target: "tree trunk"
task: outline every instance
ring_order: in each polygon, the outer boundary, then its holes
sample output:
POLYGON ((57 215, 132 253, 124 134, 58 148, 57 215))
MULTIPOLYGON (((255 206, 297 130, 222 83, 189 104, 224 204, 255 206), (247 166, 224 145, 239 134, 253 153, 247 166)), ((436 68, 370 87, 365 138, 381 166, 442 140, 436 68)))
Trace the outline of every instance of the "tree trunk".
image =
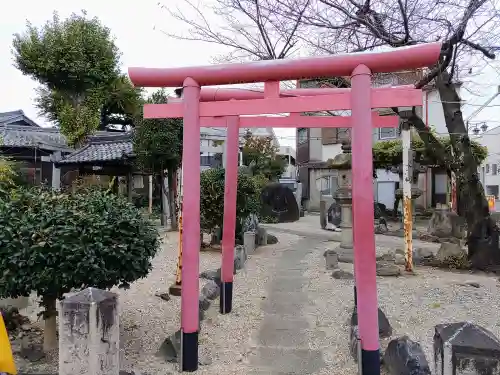
POLYGON ((455 171, 457 184, 458 200, 460 205, 459 212, 464 214, 468 230, 468 240, 469 259, 473 267, 480 269, 491 269, 500 264, 500 252, 498 246, 498 228, 490 216, 488 204, 478 174, 478 165, 473 155, 470 145, 470 141, 461 112, 460 98, 453 85, 449 83, 448 75, 445 71, 436 81, 442 105, 447 128, 455 156, 455 160, 459 162, 455 171))
POLYGON ((169 212, 170 216, 172 230, 177 230, 178 228, 176 209, 175 184, 176 186, 175 171, 171 168, 167 169, 168 192, 168 203, 170 208, 169 212))
POLYGON ((496 270, 500 264, 500 253, 498 245, 498 238, 499 232, 495 222, 491 219, 488 206, 477 171, 478 165, 473 156, 469 138, 461 111, 461 100, 453 85, 449 84, 449 76, 447 72, 443 72, 435 81, 440 95, 446 124, 454 152, 453 158, 440 141, 436 139, 424 122, 414 113, 405 119, 412 123, 426 147, 433 155, 437 163, 445 166, 449 173, 451 169, 455 170, 458 196, 458 213, 464 217, 467 224, 468 234, 467 242, 469 259, 473 268, 485 270, 496 270))
POLYGON ((161 173, 155 177, 157 177, 157 183, 159 187, 160 199, 160 222, 161 226, 165 226, 166 225, 164 213, 165 207, 164 208, 163 191, 163 183, 164 179, 163 176, 163 172, 159 172, 161 173))
POLYGON ((162 223, 163 227, 168 225, 169 210, 169 206, 168 195, 166 191, 165 182, 165 173, 163 169, 161 169, 160 174, 161 181, 160 181, 161 203, 161 213, 162 223))
POLYGON ((42 305, 44 309, 44 335, 43 348, 44 352, 49 352, 58 348, 57 329, 57 323, 56 319, 57 315, 56 303, 56 299, 47 297, 43 297, 42 301, 42 305))

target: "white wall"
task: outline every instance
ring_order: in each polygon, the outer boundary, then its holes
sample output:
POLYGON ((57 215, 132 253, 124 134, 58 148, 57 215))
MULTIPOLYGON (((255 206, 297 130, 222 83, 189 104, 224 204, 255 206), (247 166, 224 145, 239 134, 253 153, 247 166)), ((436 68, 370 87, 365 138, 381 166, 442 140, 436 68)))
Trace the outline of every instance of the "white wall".
POLYGON ((322 145, 322 161, 326 161, 329 159, 334 159, 336 155, 342 153, 341 144, 330 144, 328 145, 322 145))
MULTIPOLYGON (((493 128, 479 136, 472 138, 488 148, 488 156, 478 169, 480 180, 483 184, 486 194, 494 193, 493 192, 490 187, 494 186, 498 186, 500 191, 500 139, 499 128, 493 128), (496 174, 495 169, 494 165, 496 165, 496 174)), ((498 195, 497 197, 495 210, 500 212, 500 201, 498 195)))
POLYGON ((322 159, 322 142, 321 138, 322 136, 322 132, 321 128, 311 128, 309 129, 310 133, 309 140, 309 145, 310 161, 321 161, 325 159, 322 159))
MULTIPOLYGON (((444 135, 448 134, 445 121, 441 100, 439 93, 436 89, 430 90, 423 90, 423 98, 422 119, 440 135, 444 135)), ((461 88, 457 87, 456 89, 460 97, 461 88)))

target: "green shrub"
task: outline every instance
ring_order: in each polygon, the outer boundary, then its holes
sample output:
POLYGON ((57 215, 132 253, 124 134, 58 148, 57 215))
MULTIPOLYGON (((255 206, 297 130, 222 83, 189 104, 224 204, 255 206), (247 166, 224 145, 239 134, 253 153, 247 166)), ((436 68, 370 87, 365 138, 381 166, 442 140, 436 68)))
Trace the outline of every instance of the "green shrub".
MULTIPOLYGON (((217 169, 210 169, 201 173, 200 186, 201 203, 200 204, 201 230, 206 233, 211 233, 217 228, 222 228, 223 224, 224 202, 224 194, 225 172, 221 167, 217 169)), ((258 189, 253 178, 243 173, 238 173, 237 201, 237 230, 236 228, 238 238, 241 230, 241 220, 253 213, 258 214, 261 200, 256 198, 258 189)))
POLYGON ((71 290, 90 286, 105 289, 115 286, 128 287, 130 283, 147 275, 152 267, 151 261, 159 246, 159 239, 156 227, 131 204, 126 199, 95 188, 73 193, 63 194, 34 187, 17 189, 9 199, 0 199, 0 297, 12 297, 27 296, 34 290, 42 299, 42 304, 45 309, 45 319, 50 319, 55 313, 55 301, 71 290))

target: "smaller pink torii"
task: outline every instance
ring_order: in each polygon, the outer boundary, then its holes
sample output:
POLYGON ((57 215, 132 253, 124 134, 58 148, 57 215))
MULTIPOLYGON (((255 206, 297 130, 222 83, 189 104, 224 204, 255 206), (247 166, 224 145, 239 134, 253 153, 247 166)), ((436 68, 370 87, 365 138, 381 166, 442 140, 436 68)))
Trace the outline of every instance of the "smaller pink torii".
POLYGON ((145 105, 144 114, 147 118, 184 117, 183 153, 184 175, 184 192, 183 215, 184 222, 183 241, 184 246, 182 275, 181 328, 182 332, 181 371, 195 371, 198 367, 198 315, 200 228, 200 127, 204 122, 220 124, 225 121, 228 128, 228 152, 224 206, 223 275, 221 287, 225 304, 232 298, 232 276, 234 241, 234 230, 230 226, 236 217, 237 150, 239 121, 246 121, 249 126, 262 120, 269 124, 281 124, 286 127, 303 126, 301 120, 309 116, 290 115, 287 119, 239 117, 249 115, 295 113, 351 109, 351 118, 334 121, 325 117, 329 123, 323 126, 319 120, 304 120, 309 127, 328 126, 345 126, 347 121, 352 127, 352 150, 353 234, 359 330, 361 341, 361 362, 363 375, 380 375, 380 360, 378 330, 378 305, 377 298, 372 177, 372 122, 383 119, 372 114, 372 109, 422 105, 421 91, 413 89, 371 89, 371 74, 415 69, 435 65, 442 49, 438 42, 384 52, 362 53, 291 60, 281 60, 182 68, 161 69, 129 68, 129 76, 134 85, 145 87, 183 87, 183 102, 163 105, 145 105), (278 81, 341 76, 351 76, 351 91, 338 91, 316 96, 289 96, 279 92, 278 81), (264 96, 245 98, 243 94, 233 100, 209 102, 201 101, 201 86, 255 82, 269 82, 264 91, 264 96))

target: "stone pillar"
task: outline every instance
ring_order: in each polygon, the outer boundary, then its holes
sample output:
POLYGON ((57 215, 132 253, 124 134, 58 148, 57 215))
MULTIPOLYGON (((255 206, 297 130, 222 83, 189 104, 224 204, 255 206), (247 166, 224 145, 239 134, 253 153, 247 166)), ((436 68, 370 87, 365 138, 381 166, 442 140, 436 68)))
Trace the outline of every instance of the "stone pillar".
POLYGON ((339 177, 338 182, 339 188, 335 194, 335 198, 341 207, 341 222, 340 227, 342 231, 341 234, 341 241, 340 248, 351 249, 353 248, 352 203, 351 174, 350 170, 339 171, 339 177))
POLYGON ((56 167, 55 162, 61 159, 61 152, 59 151, 55 152, 52 156, 52 177, 51 186, 53 190, 60 190, 61 186, 61 172, 60 168, 56 167))
POLYGON ((320 203, 320 223, 321 229, 325 229, 327 225, 327 215, 326 202, 323 200, 321 200, 320 203))
POLYGON ((59 375, 85 374, 100 375, 119 375, 119 317, 117 295, 111 292, 93 288, 88 288, 61 301, 59 316, 59 375))

